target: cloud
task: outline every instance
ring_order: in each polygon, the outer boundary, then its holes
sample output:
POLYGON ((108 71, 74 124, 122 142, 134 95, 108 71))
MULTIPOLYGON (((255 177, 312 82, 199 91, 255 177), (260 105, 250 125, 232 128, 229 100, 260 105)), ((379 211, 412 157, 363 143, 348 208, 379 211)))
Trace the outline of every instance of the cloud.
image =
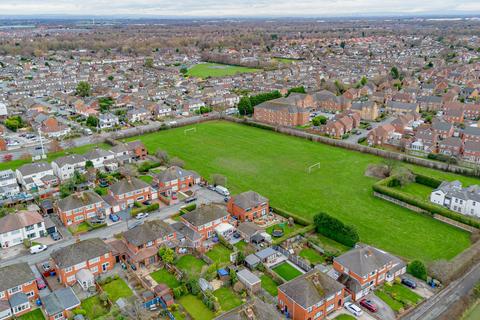
POLYGON ((164 16, 300 16, 326 16, 392 14, 453 13, 457 12, 470 13, 480 12, 480 5, 478 0, 441 0, 429 1, 407 0, 222 0, 179 0, 175 1, 167 0, 0 0, 0 15, 31 15, 54 14, 83 15, 109 15, 164 16))

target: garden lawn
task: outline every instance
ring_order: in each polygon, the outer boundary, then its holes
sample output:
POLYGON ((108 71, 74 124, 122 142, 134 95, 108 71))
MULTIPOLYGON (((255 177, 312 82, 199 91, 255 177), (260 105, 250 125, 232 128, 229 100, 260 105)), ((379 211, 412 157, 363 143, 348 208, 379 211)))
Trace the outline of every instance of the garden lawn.
POLYGON ((275 272, 281 277, 287 281, 289 281, 301 275, 303 273, 288 263, 287 262, 283 262, 283 263, 279 265, 272 269, 275 272))
POLYGON ((226 265, 230 263, 230 254, 233 252, 220 243, 217 243, 211 250, 206 253, 206 255, 221 267, 226 265))
POLYGON ((114 280, 102 286, 104 290, 108 293, 110 300, 114 303, 120 298, 127 298, 132 296, 133 294, 132 290, 130 289, 123 279, 119 278, 119 279, 114 280))
POLYGON ((325 250, 332 253, 336 253, 341 254, 350 250, 350 248, 333 240, 322 235, 314 232, 314 233, 309 234, 308 239, 318 246, 322 247, 325 250))
POLYGON ((339 315, 332 320, 355 320, 357 319, 353 316, 346 314, 343 314, 339 315))
POLYGON ((265 274, 260 276, 261 281, 261 285, 264 290, 274 297, 276 297, 278 293, 277 288, 279 284, 268 275, 265 274))
POLYGON ((153 177, 148 175, 143 175, 139 176, 139 179, 149 184, 151 184, 153 180, 153 177))
POLYGON ((480 302, 477 302, 477 303, 473 308, 469 310, 463 320, 476 320, 480 319, 480 302))
MULTIPOLYGON (((158 149, 166 150, 172 157, 179 157, 185 161, 187 168, 195 170, 202 176, 211 177, 214 172, 228 176, 228 188, 233 194, 250 190, 254 190, 269 199, 272 206, 281 208, 312 220, 314 215, 321 211, 326 212, 357 228, 361 241, 409 259, 420 259, 426 262, 441 259, 451 259, 470 245, 470 237, 468 233, 424 215, 418 214, 373 196, 372 185, 378 180, 364 175, 369 164, 383 162, 382 158, 310 141, 244 125, 221 121, 212 121, 195 125, 197 129, 194 134, 184 135, 185 127, 157 132, 131 138, 143 141, 151 153, 158 149), (307 173, 307 167, 318 162, 322 163, 320 169, 307 173)), ((452 180, 458 179, 468 185, 480 182, 476 179, 409 165, 417 172, 431 175, 438 178, 452 180)))
POLYGON ((301 228, 300 226, 296 224, 292 227, 289 226, 288 223, 280 223, 282 224, 277 224, 269 227, 265 230, 268 234, 272 235, 273 231, 277 229, 282 229, 284 233, 284 235, 287 235, 291 233, 300 228, 301 228))
POLYGON ((260 69, 229 65, 224 64, 210 63, 201 63, 194 66, 189 69, 187 75, 200 78, 215 77, 231 76, 240 73, 248 73, 261 71, 260 69))
POLYGON ((228 311, 237 307, 241 305, 242 301, 230 288, 226 287, 221 287, 221 288, 214 291, 213 293, 218 299, 223 311, 228 311))
POLYGON ((83 222, 75 226, 68 227, 68 229, 73 235, 87 232, 90 230, 90 226, 85 222, 83 222))
POLYGON ((430 199, 430 195, 433 190, 433 188, 432 188, 418 183, 412 182, 414 183, 410 183, 405 186, 401 187, 394 187, 397 189, 403 192, 410 194, 419 198, 423 200, 428 200, 430 199))
POLYGON ((423 298, 405 286, 395 283, 391 286, 386 284, 375 292, 376 295, 391 307, 394 311, 398 312, 402 308, 406 309, 407 307, 416 305, 423 300, 423 298))
POLYGON ((299 252, 300 257, 304 258, 314 265, 322 263, 325 261, 325 257, 318 252, 314 249, 310 248, 304 248, 299 252))
POLYGON ((206 264, 204 261, 191 255, 185 255, 181 257, 176 261, 175 265, 183 271, 192 276, 198 277, 201 273, 202 269, 206 264))
POLYGON ((42 312, 41 308, 38 308, 34 310, 22 315, 18 317, 17 318, 17 319, 22 320, 44 320, 45 318, 43 313, 42 312))
POLYGON ((195 320, 209 320, 214 318, 214 313, 204 305, 202 301, 197 297, 193 295, 189 294, 181 297, 178 301, 191 316, 195 320))
POLYGON ((173 289, 174 288, 178 287, 181 283, 176 279, 174 275, 167 270, 165 269, 160 269, 150 274, 151 277, 158 283, 164 283, 173 289))
POLYGON ((81 302, 81 308, 85 310, 87 314, 85 315, 90 319, 95 319, 104 315, 108 314, 109 310, 109 307, 104 307, 103 302, 99 299, 98 295, 96 295, 86 299, 81 302))

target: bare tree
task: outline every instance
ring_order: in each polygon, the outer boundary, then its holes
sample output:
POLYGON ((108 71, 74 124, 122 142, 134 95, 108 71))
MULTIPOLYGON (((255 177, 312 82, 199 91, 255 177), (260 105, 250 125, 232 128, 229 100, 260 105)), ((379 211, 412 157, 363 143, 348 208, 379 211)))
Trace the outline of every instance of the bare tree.
POLYGON ((220 174, 213 174, 212 177, 212 181, 213 185, 218 186, 216 185, 226 186, 227 180, 228 179, 224 176, 220 174))
POLYGON ((175 157, 171 159, 169 163, 170 166, 177 166, 183 168, 184 166, 184 161, 181 159, 177 157, 175 157))
POLYGON ((167 152, 159 149, 160 150, 157 150, 155 154, 159 161, 161 165, 164 165, 168 164, 169 160, 169 156, 167 152))

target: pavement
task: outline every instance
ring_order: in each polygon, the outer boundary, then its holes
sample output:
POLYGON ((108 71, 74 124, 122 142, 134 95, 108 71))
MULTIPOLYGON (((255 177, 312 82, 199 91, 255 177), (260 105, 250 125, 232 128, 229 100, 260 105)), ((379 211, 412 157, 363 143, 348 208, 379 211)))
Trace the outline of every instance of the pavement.
POLYGON ((411 312, 400 319, 404 320, 434 320, 456 303, 464 296, 466 296, 480 280, 480 262, 471 269, 462 277, 451 283, 436 295, 430 298, 411 312))
MULTIPOLYGON (((137 221, 136 219, 128 219, 104 228, 94 230, 78 236, 73 236, 68 233, 68 235, 64 235, 64 239, 56 242, 49 246, 48 249, 40 253, 32 255, 28 251, 24 249, 23 245, 19 245, 11 248, 18 248, 17 255, 12 254, 5 257, 2 251, 2 258, 0 261, 0 267, 13 264, 15 263, 26 262, 32 265, 48 260, 53 250, 65 247, 74 243, 78 240, 84 240, 94 238, 112 238, 114 235, 128 230, 128 226, 137 221)), ((195 202, 197 205, 206 204, 213 202, 223 202, 224 197, 213 191, 197 186, 194 188, 197 199, 195 202)), ((178 212, 181 207, 185 205, 185 203, 181 202, 176 205, 165 207, 157 211, 150 213, 148 218, 144 219, 149 221, 158 219, 163 220, 167 219, 178 212)))

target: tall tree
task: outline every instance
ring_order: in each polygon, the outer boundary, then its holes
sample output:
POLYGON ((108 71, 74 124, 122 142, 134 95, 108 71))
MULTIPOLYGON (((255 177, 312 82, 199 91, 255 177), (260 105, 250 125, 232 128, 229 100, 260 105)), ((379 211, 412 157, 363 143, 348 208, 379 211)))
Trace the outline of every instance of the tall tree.
POLYGON ((86 97, 90 96, 91 92, 91 87, 89 83, 85 81, 80 81, 77 86, 76 89, 76 93, 77 95, 82 97, 86 97))

